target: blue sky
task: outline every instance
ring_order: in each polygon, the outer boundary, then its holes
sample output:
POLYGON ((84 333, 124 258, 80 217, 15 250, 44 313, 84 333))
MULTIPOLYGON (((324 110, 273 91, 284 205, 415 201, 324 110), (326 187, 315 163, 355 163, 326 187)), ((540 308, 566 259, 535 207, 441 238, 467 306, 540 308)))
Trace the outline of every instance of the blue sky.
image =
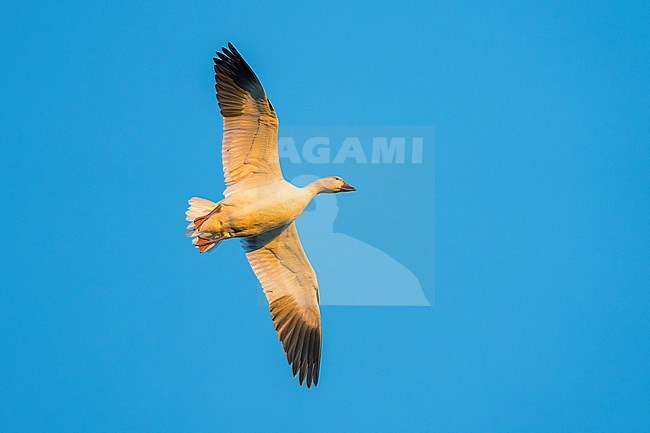
POLYGON ((650 208, 650 9, 646 2, 567 2, 435 3, 322 2, 306 6, 245 2, 218 5, 214 2, 24 2, 6 4, 0 17, 1 93, 0 189, 3 199, 0 274, 0 422, 3 432, 433 431, 452 432, 552 431, 643 432, 650 430, 649 216, 650 208), (429 126, 435 128, 435 188, 425 195, 406 173, 402 182, 382 182, 382 173, 346 163, 340 174, 360 189, 340 199, 335 229, 383 249, 436 286, 425 286, 432 308, 323 307, 324 346, 320 386, 310 390, 298 387, 285 363, 255 279, 237 243, 224 244, 214 253, 200 257, 183 236, 185 202, 192 195, 217 198, 222 189, 219 155, 221 124, 213 91, 212 53, 231 40, 256 69, 285 126, 429 126), (409 255, 407 246, 423 235, 431 254, 409 255), (411 221, 403 208, 432 209, 432 219, 411 221))

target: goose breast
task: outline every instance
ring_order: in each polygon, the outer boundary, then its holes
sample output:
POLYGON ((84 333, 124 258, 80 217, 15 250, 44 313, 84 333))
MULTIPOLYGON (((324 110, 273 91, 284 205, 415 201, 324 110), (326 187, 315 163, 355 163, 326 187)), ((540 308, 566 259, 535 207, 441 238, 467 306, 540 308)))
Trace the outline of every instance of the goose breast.
POLYGON ((303 211, 311 198, 307 192, 301 188, 296 187, 288 182, 281 180, 252 189, 238 191, 230 195, 222 202, 225 207, 225 217, 232 231, 239 236, 254 236, 290 223, 303 211))

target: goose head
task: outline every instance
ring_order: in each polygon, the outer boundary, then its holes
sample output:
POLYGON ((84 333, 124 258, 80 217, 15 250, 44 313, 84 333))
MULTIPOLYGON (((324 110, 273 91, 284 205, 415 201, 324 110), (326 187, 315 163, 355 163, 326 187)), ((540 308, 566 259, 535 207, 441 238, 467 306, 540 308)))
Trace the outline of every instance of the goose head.
POLYGON ((329 176, 317 180, 313 182, 317 188, 318 193, 332 193, 345 192, 356 191, 356 188, 350 185, 345 181, 341 178, 337 176, 329 176))

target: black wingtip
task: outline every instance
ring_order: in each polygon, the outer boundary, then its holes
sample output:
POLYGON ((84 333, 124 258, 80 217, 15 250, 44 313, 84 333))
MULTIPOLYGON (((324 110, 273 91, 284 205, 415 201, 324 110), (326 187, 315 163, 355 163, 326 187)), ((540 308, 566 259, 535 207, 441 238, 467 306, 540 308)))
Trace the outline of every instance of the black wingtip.
POLYGON ((215 64, 216 80, 219 81, 220 74, 225 74, 239 87, 250 94, 255 100, 262 100, 266 97, 263 88, 259 80, 251 68, 235 48, 232 43, 228 42, 227 47, 222 47, 221 50, 216 52, 216 57, 212 58, 215 64))

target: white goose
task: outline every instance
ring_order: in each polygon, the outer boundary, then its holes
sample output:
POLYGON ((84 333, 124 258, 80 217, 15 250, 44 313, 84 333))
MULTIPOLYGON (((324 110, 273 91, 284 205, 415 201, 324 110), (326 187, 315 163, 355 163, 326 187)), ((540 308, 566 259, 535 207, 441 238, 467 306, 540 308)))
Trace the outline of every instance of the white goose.
POLYGON ((278 118, 257 76, 230 42, 214 60, 217 97, 224 124, 222 149, 223 169, 226 185, 225 198, 218 203, 195 197, 189 200, 190 205, 186 213, 189 222, 188 235, 193 237, 193 243, 201 253, 212 249, 225 239, 240 238, 251 266, 261 284, 270 305, 271 316, 294 376, 298 374, 300 384, 306 381, 307 387, 318 384, 321 344, 321 326, 317 278, 300 242, 294 221, 317 194, 356 191, 340 177, 332 176, 319 179, 300 189, 284 179, 280 167, 277 146, 278 118))

